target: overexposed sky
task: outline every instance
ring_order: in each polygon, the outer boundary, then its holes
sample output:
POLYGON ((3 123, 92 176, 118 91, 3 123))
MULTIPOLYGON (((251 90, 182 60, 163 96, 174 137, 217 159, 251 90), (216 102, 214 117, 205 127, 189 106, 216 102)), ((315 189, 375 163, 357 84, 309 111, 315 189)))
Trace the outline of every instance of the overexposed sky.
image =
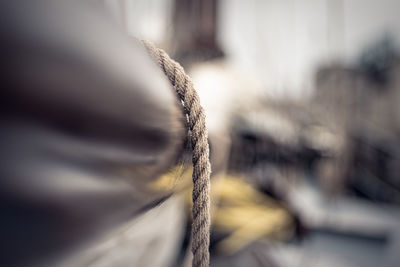
POLYGON ((233 62, 251 70, 260 78, 271 96, 300 98, 312 94, 313 80, 315 70, 319 65, 334 62, 352 63, 358 55, 361 49, 386 33, 391 33, 399 46, 400 30, 400 1, 392 0, 297 0, 221 0, 220 33, 220 41, 233 62))
MULTIPOLYGON (((353 63, 361 49, 386 33, 390 33, 400 47, 400 1, 396 0, 244 0, 220 0, 218 23, 219 27, 218 38, 231 63, 258 77, 265 90, 269 95, 279 97, 288 97, 300 99, 309 96, 313 89, 313 79, 316 68, 320 65, 335 62, 353 63)), ((118 1, 104 0, 116 16, 125 17, 125 27, 131 35, 161 44, 172 32, 172 16, 173 0, 122 0, 118 1), (124 6, 124 12, 118 11, 118 5, 124 6)))

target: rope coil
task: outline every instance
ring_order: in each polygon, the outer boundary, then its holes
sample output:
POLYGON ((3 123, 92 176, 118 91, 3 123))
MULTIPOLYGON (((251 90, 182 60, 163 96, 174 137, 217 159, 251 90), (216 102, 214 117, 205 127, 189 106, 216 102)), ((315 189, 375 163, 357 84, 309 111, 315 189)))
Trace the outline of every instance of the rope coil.
POLYGON ((209 158, 208 134, 205 122, 205 114, 204 110, 200 104, 199 97, 193 86, 191 79, 184 71, 181 65, 170 58, 166 52, 156 47, 151 43, 147 41, 142 41, 149 54, 155 59, 160 67, 168 78, 181 100, 184 107, 184 111, 188 117, 189 130, 191 131, 190 138, 193 152, 192 156, 193 170, 192 178, 193 180, 193 205, 192 214, 193 218, 192 231, 192 250, 193 256, 192 267, 204 267, 209 266, 210 206, 210 178, 211 168, 209 158))

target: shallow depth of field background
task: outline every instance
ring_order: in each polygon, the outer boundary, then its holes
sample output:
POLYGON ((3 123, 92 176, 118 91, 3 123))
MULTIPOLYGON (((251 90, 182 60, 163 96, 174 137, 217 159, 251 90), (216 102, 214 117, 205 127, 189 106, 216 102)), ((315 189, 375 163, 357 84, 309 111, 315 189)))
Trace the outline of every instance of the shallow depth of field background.
POLYGON ((230 222, 213 223, 213 266, 394 266, 399 263, 400 239, 400 78, 399 50, 400 46, 400 3, 394 0, 376 1, 371 0, 247 1, 158 1, 147 1, 121 1, 117 4, 108 1, 111 12, 128 34, 153 41, 183 63, 193 78, 207 112, 210 130, 212 150, 219 156, 220 169, 228 173, 225 183, 229 193, 222 201, 220 215, 215 215, 216 219, 230 222), (262 200, 250 193, 249 200, 236 179, 252 187, 262 200), (231 204, 229 194, 242 196, 242 203, 231 204), (282 217, 274 213, 278 207, 286 212, 282 217))

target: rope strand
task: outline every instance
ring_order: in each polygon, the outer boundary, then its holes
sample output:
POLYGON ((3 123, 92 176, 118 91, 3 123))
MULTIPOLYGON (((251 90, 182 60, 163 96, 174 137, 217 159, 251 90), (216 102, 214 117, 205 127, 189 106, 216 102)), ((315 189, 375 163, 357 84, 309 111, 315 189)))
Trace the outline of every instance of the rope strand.
POLYGON ((193 217, 192 232, 192 250, 193 256, 192 267, 205 267, 209 266, 209 248, 210 226, 210 199, 209 195, 210 189, 210 176, 211 170, 209 156, 208 134, 205 122, 205 115, 204 110, 200 104, 199 97, 193 86, 191 79, 184 71, 180 64, 171 59, 165 51, 156 47, 148 41, 142 41, 142 42, 152 57, 156 60, 158 64, 170 81, 183 103, 185 112, 188 116, 189 123, 190 137, 193 153, 192 157, 193 169, 192 180, 193 178, 193 206, 192 213, 193 217))

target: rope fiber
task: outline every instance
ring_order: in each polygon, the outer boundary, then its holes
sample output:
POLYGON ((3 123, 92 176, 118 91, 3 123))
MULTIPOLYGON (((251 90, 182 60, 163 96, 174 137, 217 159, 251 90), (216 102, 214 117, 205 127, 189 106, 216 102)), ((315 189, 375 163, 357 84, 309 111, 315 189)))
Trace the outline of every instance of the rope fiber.
POLYGON ((193 152, 192 154, 193 172, 192 176, 193 182, 193 206, 192 213, 193 219, 191 237, 192 235, 192 250, 193 256, 192 267, 204 267, 209 266, 210 211, 210 178, 211 168, 209 158, 209 152, 208 135, 205 120, 205 114, 204 110, 200 104, 199 97, 193 86, 191 79, 184 71, 181 65, 170 58, 166 52, 156 47, 151 43, 147 41, 141 41, 149 53, 158 64, 168 78, 183 104, 185 113, 188 117, 189 135, 193 152))

